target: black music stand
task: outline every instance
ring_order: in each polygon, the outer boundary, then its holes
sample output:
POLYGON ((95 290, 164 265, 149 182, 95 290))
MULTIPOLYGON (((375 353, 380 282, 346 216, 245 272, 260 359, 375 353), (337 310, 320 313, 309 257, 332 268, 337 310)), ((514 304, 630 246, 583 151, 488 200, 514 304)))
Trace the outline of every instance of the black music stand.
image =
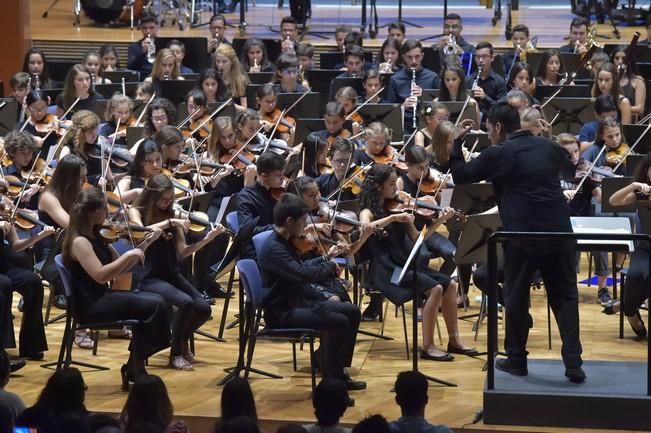
MULTIPOLYGON (((295 117, 299 115, 308 118, 316 118, 321 115, 320 108, 320 94, 316 92, 309 92, 292 110, 292 111, 285 114, 295 117)), ((288 108, 304 95, 303 93, 277 93, 277 107, 281 109, 288 108)))
MULTIPOLYGON (((109 84, 96 84, 94 87, 95 92, 101 97, 109 99, 115 94, 122 94, 122 82, 113 82, 109 84)), ((132 97, 134 96, 137 88, 140 83, 134 82, 125 82, 125 91, 127 96, 132 97)))
MULTIPOLYGON (((188 211, 193 212, 191 211, 207 212, 216 190, 211 190, 213 191, 202 193, 198 193, 194 194, 194 200, 192 197, 188 197, 178 200, 178 202, 182 208, 188 211), (190 209, 190 203, 192 203, 192 209, 190 209)), ((192 157, 187 160, 192 160, 192 157)))
POLYGON ((402 110, 400 104, 384 103, 378 104, 368 104, 360 108, 358 112, 367 125, 374 122, 382 122, 389 128, 392 130, 392 134, 391 141, 400 141, 403 139, 402 110))
POLYGON ((0 135, 4 136, 4 135, 13 130, 16 126, 18 122, 18 109, 17 102, 12 98, 5 98, 0 101, 0 135))
POLYGON ((273 80, 274 76, 274 72, 250 72, 247 74, 251 83, 252 84, 257 84, 261 85, 264 84, 269 83, 273 80))
POLYGON ((647 158, 647 154, 630 154, 626 159, 626 164, 624 172, 625 176, 634 176, 637 167, 641 164, 643 160, 647 158))
MULTIPOLYGON (((622 127, 622 132, 626 142, 630 147, 634 144, 646 129, 648 125, 644 124, 643 125, 631 124, 624 124, 622 127)), ((647 133, 642 138, 633 151, 629 156, 633 156, 633 154, 641 154, 645 155, 651 151, 651 134, 647 133)), ((626 164, 628 165, 628 160, 626 164)))
POLYGON ((422 102, 427 103, 431 102, 438 98, 440 93, 440 89, 423 89, 422 91, 421 100, 422 102))
MULTIPOLYGON (((491 214, 484 214, 470 215, 465 224, 458 242, 455 257, 455 261, 456 265, 465 264, 485 263, 487 260, 487 242, 490 235, 501 228, 502 222, 498 212, 491 214)), ((500 254, 502 250, 498 248, 498 256, 501 260, 500 254)))
MULTIPOLYGON (((426 231, 423 230, 414 244, 406 263, 402 268, 395 268, 394 273, 391 278, 391 283, 399 285, 410 269, 412 273, 411 291, 412 289, 412 371, 418 372, 418 307, 420 296, 417 287, 417 276, 420 252, 424 240, 423 236, 426 231)), ((424 375, 427 380, 448 387, 456 387, 456 384, 430 376, 424 375)))
MULTIPOLYGON (((440 56, 439 50, 431 46, 426 46, 428 47, 423 47, 423 57, 422 66, 435 72, 440 76, 442 63, 440 56)), ((443 36, 442 34, 438 36, 443 36)))
POLYGON ((328 95, 334 100, 336 99, 336 94, 341 88, 346 87, 352 87, 356 91, 358 95, 364 95, 363 79, 360 75, 359 77, 336 77, 332 82, 332 93, 328 95))
POLYGON ((184 100, 189 92, 196 87, 197 83, 196 81, 184 80, 163 80, 159 82, 161 93, 160 97, 170 100, 172 103, 177 104, 184 100))
POLYGON ((156 45, 156 52, 167 47, 168 44, 175 39, 181 42, 185 45, 185 56, 183 59, 183 64, 189 68, 196 72, 201 71, 209 67, 210 57, 208 54, 208 40, 203 36, 191 38, 185 37, 177 38, 157 36, 154 42, 156 45))
MULTIPOLYGON (((465 101, 438 101, 445 105, 449 112, 449 119, 452 123, 457 122, 457 119, 463 108, 465 101)), ((472 120, 476 122, 476 112, 473 105, 469 102, 466 106, 464 111, 462 114, 461 120, 467 119, 472 120)))
MULTIPOLYGON (((495 194, 491 183, 475 183, 471 184, 455 185, 449 206, 462 212, 467 215, 481 213, 493 207, 496 203, 495 194)), ((455 219, 450 219, 445 223, 449 230, 460 230, 464 225, 455 219)))
POLYGON ((543 107, 543 113, 546 119, 552 119, 559 113, 558 119, 553 126, 553 134, 556 135, 563 132, 569 132, 573 134, 578 134, 581 128, 584 124, 594 120, 594 101, 590 98, 555 98, 543 107))
POLYGON ((247 102, 247 107, 251 108, 256 109, 258 106, 256 98, 258 90, 264 85, 262 84, 248 84, 245 90, 245 94, 247 102))
POLYGON ((323 95, 328 95, 321 101, 322 108, 324 108, 327 102, 327 97, 329 96, 330 84, 338 75, 342 74, 342 71, 330 69, 312 69, 307 71, 306 70, 307 77, 306 77, 309 82, 313 92, 317 92, 323 95))
POLYGON ((108 79, 113 83, 121 83, 123 77, 126 82, 135 82, 139 84, 140 75, 138 71, 126 70, 120 70, 116 71, 106 71, 101 74, 108 79))
POLYGON ((603 179, 601 183, 602 193, 602 212, 607 213, 632 213, 637 209, 635 203, 623 206, 614 206, 609 203, 609 199, 614 193, 627 186, 633 181, 633 177, 609 177, 603 179))
POLYGON ((470 132, 465 135, 464 140, 464 144, 466 148, 470 151, 474 146, 474 152, 480 152, 491 145, 491 142, 488 134, 480 132, 478 133, 470 132), (480 140, 475 147, 474 144, 476 140, 480 140))
POLYGON ((127 127, 127 134, 126 138, 128 147, 132 147, 135 143, 144 138, 144 134, 145 128, 139 126, 137 127, 127 127))
POLYGON ((591 87, 587 85, 569 85, 565 86, 551 85, 537 85, 534 97, 540 101, 553 95, 560 90, 556 97, 585 98, 591 97, 591 87))

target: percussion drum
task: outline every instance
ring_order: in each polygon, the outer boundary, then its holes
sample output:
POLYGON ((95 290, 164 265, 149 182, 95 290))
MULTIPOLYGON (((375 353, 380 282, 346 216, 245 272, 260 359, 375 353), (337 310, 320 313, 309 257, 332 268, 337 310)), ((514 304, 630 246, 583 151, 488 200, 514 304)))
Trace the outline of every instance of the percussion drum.
POLYGON ((82 9, 88 17, 96 23, 101 24, 107 24, 119 22, 126 23, 130 22, 130 7, 133 3, 134 15, 134 20, 138 19, 142 13, 145 6, 146 0, 81 0, 82 9))

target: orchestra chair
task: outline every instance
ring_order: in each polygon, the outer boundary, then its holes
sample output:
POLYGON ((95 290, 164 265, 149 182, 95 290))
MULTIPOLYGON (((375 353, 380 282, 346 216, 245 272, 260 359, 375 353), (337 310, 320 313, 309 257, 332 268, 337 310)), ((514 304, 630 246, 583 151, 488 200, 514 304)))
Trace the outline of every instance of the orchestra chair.
MULTIPOLYGON (((228 283, 226 289, 227 295, 224 301, 224 305, 218 333, 218 338, 222 339, 225 329, 230 329, 236 326, 238 322, 237 319, 227 326, 226 325, 226 318, 228 314, 228 310, 233 291, 233 286, 235 278, 235 265, 230 270, 228 283)), ((227 228, 236 234, 240 231, 239 223, 236 210, 225 215, 226 224, 227 228)))
MULTIPOLYGON (((240 278, 240 287, 244 290, 246 297, 245 310, 242 317, 245 322, 245 335, 248 340, 248 348, 244 376, 247 380, 251 369, 256 342, 259 337, 275 340, 288 341, 292 343, 293 366, 295 372, 297 370, 296 351, 296 343, 308 341, 310 350, 310 365, 312 393, 316 386, 316 368, 314 350, 314 343, 319 334, 319 330, 304 328, 273 328, 267 325, 263 329, 259 329, 262 316, 262 303, 264 295, 259 269, 255 261, 251 259, 242 259, 237 262, 237 267, 240 278)), ((261 235, 266 239, 271 232, 265 232, 254 236, 254 240, 261 235)))
POLYGON ((142 322, 138 320, 123 320, 104 322, 86 322, 82 323, 78 320, 76 311, 74 291, 72 287, 72 276, 70 270, 64 265, 62 254, 57 254, 54 260, 58 271, 61 276, 64 288, 64 292, 67 304, 67 312, 65 325, 58 358, 56 362, 42 364, 41 367, 48 368, 55 366, 57 371, 70 366, 70 364, 97 370, 109 370, 108 367, 72 360, 72 350, 74 341, 75 331, 89 329, 92 331, 121 329, 125 327, 132 330, 142 322))

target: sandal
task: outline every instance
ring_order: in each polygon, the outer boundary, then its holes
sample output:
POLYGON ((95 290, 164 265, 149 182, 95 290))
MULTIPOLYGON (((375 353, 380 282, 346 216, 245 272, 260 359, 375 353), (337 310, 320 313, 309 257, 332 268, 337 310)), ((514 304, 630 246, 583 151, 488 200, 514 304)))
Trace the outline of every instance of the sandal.
POLYGON ((193 371, 194 369, 191 363, 186 360, 183 356, 173 356, 175 357, 170 357, 170 359, 169 366, 175 369, 185 371, 193 371))
POLYGON ((75 331, 74 343, 80 348, 88 350, 92 350, 94 347, 94 342, 91 336, 91 334, 85 331, 75 331))

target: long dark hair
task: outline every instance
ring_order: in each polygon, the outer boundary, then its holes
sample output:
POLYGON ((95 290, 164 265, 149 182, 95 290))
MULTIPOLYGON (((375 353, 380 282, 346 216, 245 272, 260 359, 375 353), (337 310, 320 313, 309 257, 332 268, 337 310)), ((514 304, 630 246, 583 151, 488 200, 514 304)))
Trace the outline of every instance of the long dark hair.
MULTIPOLYGON (((605 142, 603 138, 603 134, 606 128, 618 128, 621 132, 621 126, 617 119, 611 117, 607 117, 599 121, 597 133, 595 137, 595 145, 600 146, 598 147, 604 146, 605 142)), ((621 143, 625 142, 624 141, 624 137, 622 133, 621 138, 621 143)))
MULTIPOLYGON (((63 108, 68 109, 73 103, 77 97, 74 85, 74 81, 79 74, 84 73, 88 74, 89 78, 91 77, 90 71, 88 69, 85 65, 76 64, 71 68, 70 68, 66 76, 63 93, 62 94, 63 108)), ((94 95, 94 91, 91 85, 89 89, 89 95, 92 96, 94 95)))
POLYGON ((168 124, 174 124, 176 112, 175 106, 168 100, 164 98, 157 98, 150 104, 147 110, 145 117, 145 135, 150 136, 156 132, 153 123, 152 118, 152 114, 154 110, 162 110, 166 113, 168 120, 168 124))
POLYGON ((239 416, 245 416, 256 422, 258 421, 254 397, 248 381, 242 378, 234 378, 225 385, 222 392, 221 401, 221 421, 225 422, 239 416))
POLYGON ((383 199, 381 196, 381 190, 382 186, 389 178, 394 171, 393 167, 381 164, 374 164, 367 174, 362 186, 362 190, 360 196, 360 207, 363 209, 369 209, 372 213, 375 219, 384 218, 387 214, 382 205, 383 199))
POLYGON ((171 205, 165 212, 155 208, 156 203, 165 192, 170 191, 174 189, 172 182, 168 177, 162 174, 158 174, 149 179, 143 191, 138 197, 133 206, 140 212, 142 223, 146 226, 158 222, 153 220, 154 211, 163 214, 165 218, 172 218, 174 215, 174 211, 171 205))
POLYGON ((225 84, 221 76, 217 70, 213 68, 203 69, 200 74, 197 81, 197 88, 203 91, 203 83, 206 79, 210 78, 214 79, 217 83, 218 88, 217 89, 216 100, 219 102, 223 101, 227 99, 229 93, 229 89, 225 84))
POLYGON ((242 48, 242 53, 240 59, 242 66, 247 73, 252 65, 249 62, 248 51, 253 47, 257 47, 261 48, 262 54, 262 60, 259 65, 261 71, 266 69, 273 68, 273 64, 269 60, 268 52, 264 43, 261 39, 253 37, 246 40, 242 48))
POLYGON ((64 263, 69 267, 72 263, 72 243, 77 236, 92 237, 97 236, 98 227, 91 227, 88 221, 88 215, 93 212, 107 206, 106 198, 102 190, 96 187, 91 187, 81 191, 72 206, 68 208, 70 217, 69 223, 63 243, 62 248, 64 263))
POLYGON ((598 79, 599 73, 603 72, 607 72, 611 74, 612 80, 612 86, 610 90, 610 94, 615 102, 619 109, 619 105, 620 98, 622 94, 620 86, 619 77, 616 66, 612 63, 608 62, 603 64, 599 70, 593 84, 592 92, 592 96, 596 98, 602 94, 599 88, 598 83, 598 79))
POLYGON ((70 209, 79 194, 81 189, 79 180, 82 167, 86 167, 86 162, 80 157, 74 154, 68 154, 58 161, 57 166, 48 185, 46 190, 52 193, 59 201, 63 209, 70 209))
POLYGON ((611 60, 614 65, 615 61, 615 54, 622 52, 625 54, 624 60, 624 64, 625 68, 618 74, 618 78, 626 77, 630 82, 639 74, 636 62, 634 56, 629 59, 628 46, 626 45, 618 45, 612 52, 611 56, 611 60))
POLYGON ((635 171, 633 181, 636 182, 647 184, 651 183, 651 179, 649 179, 648 172, 651 167, 651 152, 649 152, 644 159, 640 162, 635 171))
POLYGON ((51 375, 36 402, 35 406, 45 408, 58 415, 65 413, 70 413, 83 414, 88 413, 84 404, 86 386, 80 371, 72 366, 55 372, 51 375))
POLYGON ((173 406, 171 402, 165 385, 161 378, 155 375, 146 374, 137 378, 130 392, 120 416, 125 431, 129 431, 135 425, 141 423, 151 423, 159 427, 166 428, 173 420, 173 406))
POLYGON ((136 154, 130 166, 128 171, 128 175, 132 176, 141 177, 144 175, 144 167, 146 156, 157 152, 162 154, 161 148, 154 140, 150 139, 145 139, 138 147, 136 154))
POLYGON ((528 63, 524 62, 516 62, 511 69, 508 79, 507 84, 507 91, 513 88, 512 84, 515 78, 521 71, 526 70, 529 76, 529 82, 531 83, 534 78, 531 68, 528 63))
MULTIPOLYGON (((546 77, 546 70, 547 64, 550 59, 555 56, 559 59, 560 67, 558 72, 561 74, 563 73, 563 65, 561 61, 561 57, 559 51, 555 49, 551 49, 545 51, 542 56, 538 67, 537 76, 543 79, 546 77)), ((559 82, 559 77, 556 77, 556 82, 559 82)))
MULTIPOLYGON (((40 87, 44 89, 49 89, 54 87, 49 75, 47 59, 44 52, 42 50, 35 48, 30 48, 25 54, 23 64, 22 71, 31 75, 29 71, 29 60, 32 54, 36 54, 40 56, 43 62, 43 69, 40 75, 39 74, 40 87)), ((31 84, 34 86, 34 83, 31 84)))
POLYGON ((460 80, 458 89, 456 95, 454 95, 457 101, 464 101, 469 92, 466 90, 465 74, 463 70, 460 66, 453 64, 447 64, 443 69, 441 73, 441 80, 442 82, 440 88, 439 100, 444 101, 451 101, 452 96, 444 81, 444 77, 446 72, 454 72, 460 80))

